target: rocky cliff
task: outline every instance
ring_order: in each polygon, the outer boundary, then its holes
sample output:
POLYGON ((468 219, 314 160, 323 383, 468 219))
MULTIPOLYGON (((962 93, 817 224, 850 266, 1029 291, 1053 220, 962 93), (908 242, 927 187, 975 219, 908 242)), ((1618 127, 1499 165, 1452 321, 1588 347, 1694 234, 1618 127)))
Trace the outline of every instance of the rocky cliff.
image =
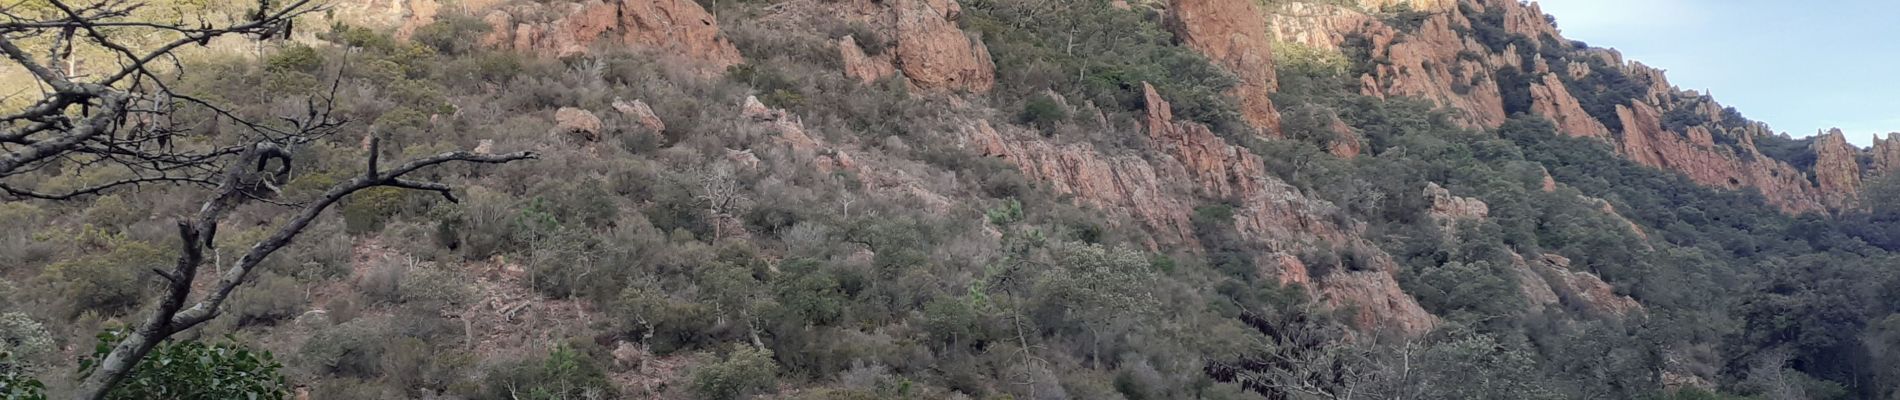
POLYGON ((1230 94, 1237 99, 1243 119, 1266 136, 1280 137, 1280 117, 1269 96, 1278 86, 1272 51, 1272 37, 1267 30, 1266 16, 1252 0, 1171 0, 1168 12, 1168 26, 1183 44, 1200 52, 1236 76, 1238 81, 1230 94))
POLYGON ((1890 133, 1883 139, 1878 137, 1874 138, 1874 144, 1871 149, 1872 166, 1870 172, 1877 176, 1883 176, 1900 169, 1900 133, 1890 133))
POLYGON ((486 45, 552 56, 566 56, 583 53, 604 40, 609 44, 631 46, 688 58, 704 64, 711 71, 718 72, 729 66, 742 62, 739 52, 722 34, 714 17, 693 0, 616 0, 608 1, 510 3, 479 12, 492 31, 480 40, 486 45))
POLYGON ((1199 247, 1191 215, 1197 206, 1215 200, 1237 205, 1232 223, 1241 236, 1281 255, 1310 248, 1366 252, 1367 267, 1355 272, 1341 266, 1326 266, 1335 273, 1318 277, 1306 277, 1308 266, 1294 258, 1261 256, 1261 270, 1283 282, 1308 286, 1330 305, 1356 309, 1355 321, 1364 328, 1390 328, 1416 335, 1430 330, 1438 321, 1401 289, 1394 277, 1399 265, 1360 236, 1356 229, 1326 217, 1335 213, 1333 204, 1307 196, 1269 174, 1259 156, 1220 138, 1204 125, 1174 119, 1171 105, 1150 86, 1143 86, 1148 112, 1141 128, 1147 132, 1146 145, 1155 156, 1105 154, 1088 145, 1057 143, 1020 128, 999 129, 985 120, 972 121, 964 131, 966 147, 988 156, 1002 158, 1057 193, 1074 196, 1076 201, 1112 215, 1125 215, 1146 225, 1159 245, 1199 247))
MULTIPOLYGON (((1359 77, 1364 94, 1377 97, 1413 97, 1429 100, 1452 111, 1457 121, 1475 128, 1496 127, 1518 112, 1548 118, 1566 135, 1605 139, 1633 162, 1681 173, 1700 184, 1721 188, 1757 190, 1772 204, 1790 212, 1825 212, 1855 207, 1862 174, 1854 161, 1861 151, 1838 140, 1824 138, 1811 148, 1818 162, 1808 169, 1769 157, 1756 147, 1756 139, 1773 134, 1767 126, 1740 118, 1704 94, 1678 89, 1669 83, 1663 70, 1627 61, 1615 50, 1581 47, 1567 40, 1537 5, 1508 0, 1413 1, 1366 0, 1358 8, 1307 2, 1286 3, 1271 11, 1267 24, 1277 40, 1329 51, 1344 51, 1346 46, 1364 46, 1366 73, 1359 77), (1414 26, 1395 26, 1393 10, 1410 10, 1414 26), (1604 92, 1627 93, 1622 99, 1604 92)), ((1875 159, 1900 160, 1900 152, 1889 145, 1875 159)))

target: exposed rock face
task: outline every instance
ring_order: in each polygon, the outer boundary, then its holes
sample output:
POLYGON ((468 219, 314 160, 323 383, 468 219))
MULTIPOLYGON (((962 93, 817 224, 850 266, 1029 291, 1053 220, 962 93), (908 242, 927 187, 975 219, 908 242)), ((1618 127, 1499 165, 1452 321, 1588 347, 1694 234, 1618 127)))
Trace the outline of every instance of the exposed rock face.
POLYGON ((1740 156, 1725 152, 1700 141, 1662 129, 1660 112, 1652 105, 1639 101, 1626 106, 1618 106, 1617 111, 1624 129, 1620 152, 1639 164, 1682 173, 1699 184, 1730 189, 1752 187, 1763 193, 1769 203, 1791 212, 1823 211, 1828 209, 1828 202, 1803 173, 1786 164, 1768 158, 1749 144, 1740 145, 1747 155, 1740 156))
POLYGON ((1900 133, 1889 133, 1885 139, 1876 137, 1871 149, 1872 155, 1872 176, 1884 176, 1895 171, 1900 171, 1900 133))
POLYGON ((1457 0, 1360 0, 1359 3, 1362 8, 1377 11, 1391 10, 1403 6, 1415 11, 1448 11, 1456 8, 1457 0))
POLYGON ((1862 173, 1858 158, 1859 151, 1849 143, 1841 130, 1833 129, 1828 132, 1817 136, 1811 146, 1817 157, 1814 167, 1815 179, 1827 205, 1832 209, 1844 209, 1854 206, 1858 201, 1862 185, 1862 173))
POLYGON ((1002 158, 1021 169, 1026 175, 1043 182, 1048 190, 1061 195, 1073 195, 1082 204, 1113 213, 1124 213, 1145 224, 1156 240, 1167 243, 1198 246, 1189 212, 1194 203, 1174 191, 1166 190, 1155 168, 1137 156, 1106 156, 1087 145, 1059 145, 1040 140, 1022 140, 1013 138, 1029 135, 1013 135, 1006 137, 986 121, 979 120, 965 129, 964 138, 985 156, 1002 158))
MULTIPOLYGON (((1570 54, 1569 60, 1545 59, 1546 46, 1571 46, 1537 5, 1511 0, 1364 0, 1360 5, 1366 10, 1388 10, 1403 4, 1430 14, 1414 29, 1400 29, 1355 9, 1296 1, 1279 7, 1268 21, 1270 30, 1279 40, 1336 52, 1349 37, 1364 37, 1372 69, 1360 79, 1363 94, 1378 97, 1414 97, 1429 100, 1454 112, 1454 120, 1472 128, 1497 127, 1507 119, 1502 93, 1523 90, 1529 93, 1529 112, 1555 121, 1559 131, 1569 136, 1602 138, 1614 144, 1619 152, 1641 164, 1682 173, 1700 184, 1733 190, 1755 189, 1776 206, 1788 212, 1822 212, 1856 206, 1846 162, 1816 173, 1814 183, 1792 165, 1763 156, 1754 146, 1755 137, 1772 134, 1764 125, 1728 120, 1721 106, 1705 95, 1672 87, 1662 70, 1626 60, 1616 50, 1588 48, 1555 49, 1570 54), (1564 78, 1583 79, 1594 74, 1589 58, 1624 73, 1640 89, 1618 116, 1600 120, 1588 113, 1564 78), (1475 13, 1501 16, 1499 28, 1512 35, 1532 39, 1493 50, 1464 33, 1472 31, 1475 13), (1499 69, 1514 69, 1533 77, 1527 88, 1501 88, 1495 73, 1499 69), (1665 130, 1662 116, 1685 112, 1710 122, 1665 130), (1827 187, 1817 182, 1829 174, 1827 187)), ((1900 146, 1892 146, 1889 164, 1900 170, 1900 146)), ((1834 159, 1844 161, 1851 152, 1816 148, 1835 152, 1834 159)))
POLYGON ((1404 292, 1390 273, 1379 271, 1356 271, 1352 272, 1336 272, 1324 279, 1321 291, 1323 301, 1333 307, 1352 307, 1361 311, 1352 317, 1355 325, 1360 328, 1371 330, 1390 329, 1415 335, 1428 332, 1436 326, 1437 318, 1420 307, 1413 298, 1404 292))
POLYGON ((881 54, 877 56, 868 56, 859 45, 854 37, 847 35, 837 41, 845 76, 858 79, 862 82, 868 84, 895 74, 896 69, 892 62, 890 54, 881 54))
POLYGON ((1432 207, 1428 214, 1436 219, 1447 220, 1480 220, 1488 217, 1488 205, 1478 199, 1454 196, 1450 191, 1435 183, 1428 183, 1424 191, 1425 196, 1432 201, 1432 207))
POLYGON ((981 41, 970 37, 957 27, 955 19, 960 13, 960 8, 954 0, 893 0, 891 5, 897 41, 894 51, 897 66, 918 87, 928 89, 966 90, 973 92, 988 92, 995 84, 994 66, 987 49, 981 41))
POLYGON ((1641 238, 1646 240, 1649 238, 1647 234, 1640 225, 1628 219, 1619 213, 1612 204, 1605 200, 1597 198, 1588 198, 1598 204, 1600 210, 1607 215, 1626 224, 1628 228, 1636 235, 1641 238))
MULTIPOLYGON (((1287 283, 1307 285, 1329 303, 1338 306, 1355 305, 1361 328, 1395 328, 1406 334, 1423 334, 1437 321, 1400 289, 1392 275, 1399 268, 1396 262, 1359 236, 1359 232, 1328 217, 1336 212, 1332 204, 1302 195, 1298 190, 1270 176, 1259 157, 1214 135, 1207 127, 1194 123, 1173 120, 1171 106, 1150 86, 1143 87, 1149 113, 1141 128, 1147 129, 1147 144, 1158 156, 1106 155, 1087 144, 1053 144, 1038 134, 1007 125, 1002 131, 985 121, 974 121, 963 129, 966 146, 985 155, 1005 159, 1058 194, 1071 195, 1079 202, 1110 214, 1125 215, 1144 224, 1157 242, 1198 248, 1191 215, 1196 206, 1218 198, 1237 205, 1233 225, 1243 239, 1257 242, 1280 255, 1303 249, 1359 249, 1366 258, 1366 270, 1307 278, 1306 265, 1291 257, 1262 256, 1260 268, 1287 283)), ((1342 266, 1328 266, 1335 271, 1348 271, 1342 266)))
POLYGON ((1546 74, 1541 82, 1535 82, 1530 89, 1533 113, 1547 118, 1555 122, 1559 131, 1574 137, 1585 137, 1606 138, 1609 134, 1608 128, 1587 113, 1576 98, 1572 95, 1558 76, 1554 74, 1546 74))
POLYGON ((499 7, 487 13, 484 18, 494 30, 481 40, 487 45, 552 56, 566 56, 584 53, 599 40, 611 40, 615 43, 683 57, 701 62, 708 71, 718 72, 743 61, 737 49, 721 33, 713 16, 692 0, 610 0, 574 2, 521 3, 499 7), (529 18, 552 15, 551 19, 529 18))
POLYGON ((640 100, 626 101, 616 98, 611 105, 615 110, 631 118, 642 127, 656 134, 664 132, 667 127, 664 123, 647 104, 640 100))
POLYGON ((1405 34, 1390 26, 1375 23, 1366 31, 1371 43, 1371 57, 1376 60, 1387 60, 1362 79, 1365 94, 1377 97, 1409 96, 1427 99, 1457 112, 1458 121, 1472 127, 1496 127, 1507 119, 1498 83, 1490 75, 1497 67, 1488 64, 1488 59, 1461 57, 1460 54, 1486 54, 1488 50, 1473 39, 1459 35, 1457 29, 1470 29, 1470 22, 1459 13, 1439 13, 1428 17, 1416 32, 1405 34))
POLYGON ((1521 291, 1534 311, 1560 303, 1568 304, 1595 316, 1620 317, 1642 312, 1645 308, 1633 299, 1615 293, 1613 287, 1591 272, 1570 270, 1570 259, 1552 254, 1546 254, 1529 261, 1513 253, 1513 266, 1517 273, 1521 291))
POLYGON ((553 133, 558 135, 570 137, 591 142, 600 140, 603 125, 602 120, 589 111, 568 107, 564 107, 557 110, 554 115, 556 126, 553 133))
POLYGON ((1171 0, 1168 15, 1168 26, 1185 45, 1196 50, 1234 75, 1239 81, 1231 93, 1238 101, 1242 118, 1263 134, 1274 137, 1280 137, 1280 117, 1269 96, 1278 86, 1272 51, 1273 37, 1268 33, 1265 15, 1252 0, 1171 0))
POLYGON ((1346 159, 1352 159, 1361 154, 1364 145, 1359 133, 1335 114, 1330 116, 1330 129, 1334 134, 1334 140, 1328 144, 1328 151, 1335 156, 1346 159))
POLYGON ((1614 316, 1619 317, 1643 311, 1644 307, 1633 299, 1615 293, 1613 288, 1594 274, 1586 271, 1570 270, 1570 259, 1547 253, 1531 264, 1557 292, 1587 312, 1601 316, 1614 316))
POLYGON ((1350 34, 1358 32, 1376 19, 1360 11, 1344 7, 1326 4, 1302 2, 1289 2, 1283 4, 1268 17, 1269 29, 1276 40, 1333 52, 1338 52, 1350 34))

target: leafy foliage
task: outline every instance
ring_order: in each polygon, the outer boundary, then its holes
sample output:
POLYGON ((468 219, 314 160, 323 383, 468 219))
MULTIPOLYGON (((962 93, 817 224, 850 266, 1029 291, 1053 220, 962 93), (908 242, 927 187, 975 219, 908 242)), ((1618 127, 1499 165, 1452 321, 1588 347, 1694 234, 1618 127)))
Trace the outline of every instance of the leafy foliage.
MULTIPOLYGON (((208 345, 198 342, 172 342, 158 346, 134 368, 134 372, 107 395, 107 399, 162 399, 197 400, 252 398, 261 399, 284 399, 289 393, 290 387, 280 372, 281 366, 268 351, 259 353, 235 344, 220 344, 208 345)), ((111 351, 109 343, 116 343, 123 333, 118 331, 107 331, 99 335, 100 344, 95 347, 93 355, 81 360, 81 374, 91 374, 98 362, 111 351)))

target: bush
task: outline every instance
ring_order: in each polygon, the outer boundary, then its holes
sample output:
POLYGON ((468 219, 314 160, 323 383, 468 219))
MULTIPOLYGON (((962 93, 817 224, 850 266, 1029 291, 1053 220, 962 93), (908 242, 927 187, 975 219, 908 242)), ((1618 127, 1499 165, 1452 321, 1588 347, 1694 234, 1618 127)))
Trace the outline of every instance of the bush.
POLYGON ((1067 121, 1069 117, 1069 111, 1063 104, 1047 94, 1033 96, 1026 101, 1022 111, 1018 115, 1019 122, 1025 124, 1045 129, 1051 128, 1057 124, 1067 121))
POLYGON ((742 346, 721 361, 710 363, 700 367, 692 373, 691 391, 696 398, 707 400, 735 400, 766 392, 775 387, 778 366, 773 362, 771 350, 742 346))
MULTIPOLYGON (((207 345, 197 342, 166 342, 155 347, 105 398, 112 400, 156 399, 285 399, 291 388, 279 371, 282 367, 269 352, 258 353, 236 344, 207 345)), ((123 339, 123 333, 114 330, 98 335, 101 343, 90 358, 81 360, 81 375, 89 375, 113 348, 105 343, 115 343, 123 339)))
MULTIPOLYGON (((57 354, 58 349, 46 328, 26 314, 14 312, 0 313, 0 358, 0 373, 11 371, 36 371, 50 363, 57 354)), ((4 390, 0 390, 0 394, 5 394, 4 390)))
POLYGON ((266 272, 234 294, 230 301, 225 303, 224 312, 228 318, 233 318, 238 326, 247 326, 261 324, 270 324, 296 317, 302 310, 306 302, 304 288, 293 278, 266 272))
POLYGON ((499 400, 549 400, 615 398, 616 393, 597 360, 568 346, 563 345, 554 349, 545 359, 520 363, 490 372, 487 379, 488 392, 485 398, 499 400))
POLYGON ((56 298, 64 298, 70 305, 69 316, 76 316, 88 310, 112 315, 133 309, 142 301, 148 288, 147 276, 149 268, 168 264, 170 258, 165 251, 146 243, 129 240, 122 235, 107 233, 99 229, 86 227, 70 239, 76 245, 74 251, 85 252, 47 267, 41 277, 51 283, 58 291, 56 298))

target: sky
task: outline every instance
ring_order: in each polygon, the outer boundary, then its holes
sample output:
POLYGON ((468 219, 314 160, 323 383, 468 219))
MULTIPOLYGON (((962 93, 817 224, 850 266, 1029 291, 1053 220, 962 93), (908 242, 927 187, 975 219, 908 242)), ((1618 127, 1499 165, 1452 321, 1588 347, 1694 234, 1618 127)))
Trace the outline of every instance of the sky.
POLYGON ((1668 71, 1669 80, 1680 88, 1711 92, 1718 102, 1736 108, 1751 119, 1766 122, 1777 131, 1803 138, 1826 128, 1841 128, 1853 144, 1869 146, 1874 136, 1900 131, 1900 0, 1537 0, 1545 12, 1555 16, 1565 38, 1620 50, 1626 58, 1668 71))

